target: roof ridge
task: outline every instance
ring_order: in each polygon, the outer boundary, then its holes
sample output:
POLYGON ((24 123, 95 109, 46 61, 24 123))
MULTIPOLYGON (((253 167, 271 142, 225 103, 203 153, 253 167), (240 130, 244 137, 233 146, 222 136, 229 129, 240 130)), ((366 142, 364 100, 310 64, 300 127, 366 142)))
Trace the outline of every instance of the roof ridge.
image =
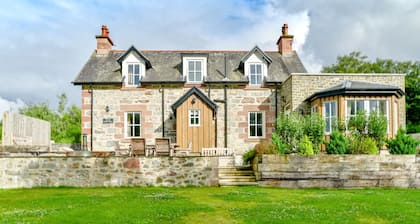
MULTIPOLYGON (((138 51, 145 52, 172 52, 177 53, 177 52, 181 53, 185 52, 189 53, 196 52, 208 52, 215 53, 219 52, 234 53, 246 53, 251 51, 243 50, 184 50, 180 49, 162 50, 144 49, 142 49, 138 51)), ((113 49, 112 52, 121 53, 125 52, 128 50, 117 49, 113 49)), ((279 53, 276 51, 266 51, 262 50, 263 52, 268 53, 279 53)))

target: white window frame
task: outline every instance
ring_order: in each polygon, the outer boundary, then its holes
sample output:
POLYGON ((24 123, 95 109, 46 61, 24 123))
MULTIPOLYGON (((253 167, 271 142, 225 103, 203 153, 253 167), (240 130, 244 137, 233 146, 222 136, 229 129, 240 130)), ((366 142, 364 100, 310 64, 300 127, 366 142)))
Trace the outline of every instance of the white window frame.
POLYGON ((322 107, 322 115, 325 126, 324 133, 326 134, 330 134, 334 128, 333 123, 337 126, 338 118, 338 113, 337 109, 338 109, 337 101, 333 100, 331 101, 327 101, 323 102, 322 107), (326 113, 327 105, 329 108, 330 113, 328 117, 326 114, 326 113), (332 105, 334 102, 334 107, 335 115, 332 114, 332 105), (327 126, 327 118, 329 121, 329 126, 327 126), (335 118, 335 120, 332 119, 335 118), (329 130, 329 131, 327 130, 328 128, 329 130))
POLYGON ((184 77, 187 81, 187 83, 202 83, 207 75, 207 57, 183 57, 183 75, 184 77), (199 80, 190 80, 189 77, 189 71, 190 73, 189 66, 189 62, 200 62, 201 64, 201 71, 200 69, 201 75, 201 79, 199 80))
POLYGON ((266 127, 265 116, 265 112, 261 111, 252 111, 248 112, 248 138, 253 138, 257 139, 261 138, 265 138, 265 131, 266 127), (261 114, 262 116, 262 124, 258 124, 257 118, 255 119, 255 123, 253 124, 251 124, 251 114, 255 114, 256 115, 261 114), (255 136, 251 135, 251 126, 255 126, 256 127, 261 126, 262 130, 261 136, 259 136, 257 135, 258 133, 256 128, 254 134, 256 134, 255 136))
POLYGON ((142 71, 141 64, 139 63, 127 63, 127 86, 139 86, 141 81, 142 75, 142 71), (134 73, 136 65, 137 67, 138 65, 138 74, 136 74, 134 73), (135 77, 138 76, 138 83, 135 83, 135 77), (130 73, 130 66, 132 66, 132 73, 130 73), (132 81, 132 83, 130 83, 130 81, 131 79, 132 81), (131 77, 130 76, 132 76, 132 80, 131 77))
POLYGON ((349 114, 348 110, 348 106, 349 101, 363 101, 363 104, 364 110, 366 113, 366 118, 368 119, 371 112, 370 109, 370 105, 371 101, 385 101, 385 110, 386 114, 385 114, 387 121, 387 132, 389 135, 390 131, 390 114, 389 101, 388 99, 380 98, 357 98, 353 99, 346 99, 345 102, 345 109, 346 123, 346 127, 351 117, 355 117, 356 116, 359 109, 357 107, 357 103, 355 103, 356 111, 355 109, 356 114, 349 114))
POLYGON ((249 63, 249 85, 256 86, 258 86, 262 85, 264 76, 263 73, 263 63, 249 63), (260 68, 260 73, 257 73, 257 66, 261 67, 260 68), (252 82, 252 76, 255 76, 255 83, 252 82), (253 75, 252 70, 252 66, 255 66, 254 70, 255 72, 253 75), (260 77, 260 82, 256 81, 258 80, 258 77, 260 77))
POLYGON ((201 111, 198 109, 190 109, 188 113, 189 125, 191 127, 199 127, 201 123, 201 111), (194 121, 196 122, 191 122, 194 121))
POLYGON ((263 84, 264 78, 265 77, 267 76, 268 66, 266 61, 259 57, 254 53, 245 61, 244 66, 244 72, 245 76, 247 76, 249 81, 248 84, 249 86, 256 87, 260 86, 263 84), (259 84, 255 84, 251 83, 251 65, 253 64, 260 64, 261 66, 261 83, 259 84))
MULTIPOLYGON (((122 63, 122 74, 124 81, 124 85, 127 87, 136 87, 141 86, 141 81, 145 74, 146 74, 146 70, 145 61, 140 57, 133 53, 129 53, 122 63), (129 82, 130 79, 129 74, 129 65, 137 65, 139 66, 139 82, 138 84, 132 83, 129 82)), ((134 78, 133 76, 133 80, 134 82, 134 78)), ((134 70, 134 66, 133 67, 134 70)))
POLYGON ((125 138, 129 139, 136 138, 141 138, 142 134, 142 129, 141 119, 142 117, 141 112, 125 112, 124 115, 124 132, 125 138), (139 124, 128 124, 128 114, 136 115, 137 113, 139 116, 139 124), (134 133, 134 130, 135 127, 139 127, 139 136, 129 136, 128 133, 129 128, 132 129, 130 128, 134 129, 131 131, 134 133))

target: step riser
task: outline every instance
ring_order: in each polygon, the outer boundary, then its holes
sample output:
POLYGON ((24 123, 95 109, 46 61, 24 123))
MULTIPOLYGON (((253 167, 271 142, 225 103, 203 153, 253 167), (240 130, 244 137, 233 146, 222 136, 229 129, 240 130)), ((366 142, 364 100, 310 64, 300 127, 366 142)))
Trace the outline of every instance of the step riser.
POLYGON ((251 167, 219 167, 218 173, 219 177, 219 185, 222 186, 253 186, 258 185, 256 181, 256 178, 253 171, 251 167))

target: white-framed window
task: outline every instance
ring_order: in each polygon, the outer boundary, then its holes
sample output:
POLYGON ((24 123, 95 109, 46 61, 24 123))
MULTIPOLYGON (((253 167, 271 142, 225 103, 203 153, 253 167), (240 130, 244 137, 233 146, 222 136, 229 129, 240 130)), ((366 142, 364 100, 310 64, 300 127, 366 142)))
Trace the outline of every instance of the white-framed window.
POLYGON ((265 116, 264 112, 249 112, 248 115, 248 137, 253 138, 263 138, 265 135, 265 116))
POLYGON ((265 60, 261 57, 254 53, 244 62, 244 75, 248 77, 249 83, 247 83, 251 86, 261 86, 263 83, 264 77, 267 77, 268 65, 265 60))
POLYGON ((323 103, 323 118, 325 125, 325 133, 328 134, 333 130, 333 128, 337 126, 337 102, 335 101, 328 101, 323 103))
POLYGON ((124 115, 125 138, 137 138, 141 137, 141 112, 125 112, 124 115))
POLYGON ((389 133, 389 113, 388 100, 384 99, 357 99, 352 100, 346 100, 346 125, 350 119, 354 117, 356 117, 358 111, 363 110, 366 112, 366 117, 368 118, 370 114, 375 113, 379 115, 383 115, 386 117, 387 121, 387 130, 389 133))
POLYGON ((189 112, 189 126, 196 126, 194 127, 200 126, 200 110, 196 109, 190 109, 189 112))
POLYGON ((207 66, 206 61, 207 63, 207 58, 205 57, 184 57, 183 60, 183 73, 188 83, 199 83, 203 82, 204 78, 206 75, 207 70, 207 66))
POLYGON ((141 74, 140 64, 138 63, 128 63, 127 66, 127 79, 128 77, 127 84, 129 86, 137 86, 140 84, 141 74))
POLYGON ((250 63, 249 66, 249 84, 252 85, 260 85, 262 84, 263 76, 262 70, 263 66, 262 63, 250 63))

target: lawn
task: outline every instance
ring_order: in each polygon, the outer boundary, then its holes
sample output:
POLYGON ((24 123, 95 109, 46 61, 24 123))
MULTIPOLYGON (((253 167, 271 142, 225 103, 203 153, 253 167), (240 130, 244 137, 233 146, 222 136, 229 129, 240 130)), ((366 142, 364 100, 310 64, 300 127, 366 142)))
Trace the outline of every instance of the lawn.
POLYGON ((252 187, 213 187, 163 188, 150 187, 146 188, 47 188, 0 190, 0 223, 205 223, 209 224, 214 223, 220 224, 225 223, 420 223, 420 190, 410 189, 367 189, 355 190, 287 189, 252 187))

